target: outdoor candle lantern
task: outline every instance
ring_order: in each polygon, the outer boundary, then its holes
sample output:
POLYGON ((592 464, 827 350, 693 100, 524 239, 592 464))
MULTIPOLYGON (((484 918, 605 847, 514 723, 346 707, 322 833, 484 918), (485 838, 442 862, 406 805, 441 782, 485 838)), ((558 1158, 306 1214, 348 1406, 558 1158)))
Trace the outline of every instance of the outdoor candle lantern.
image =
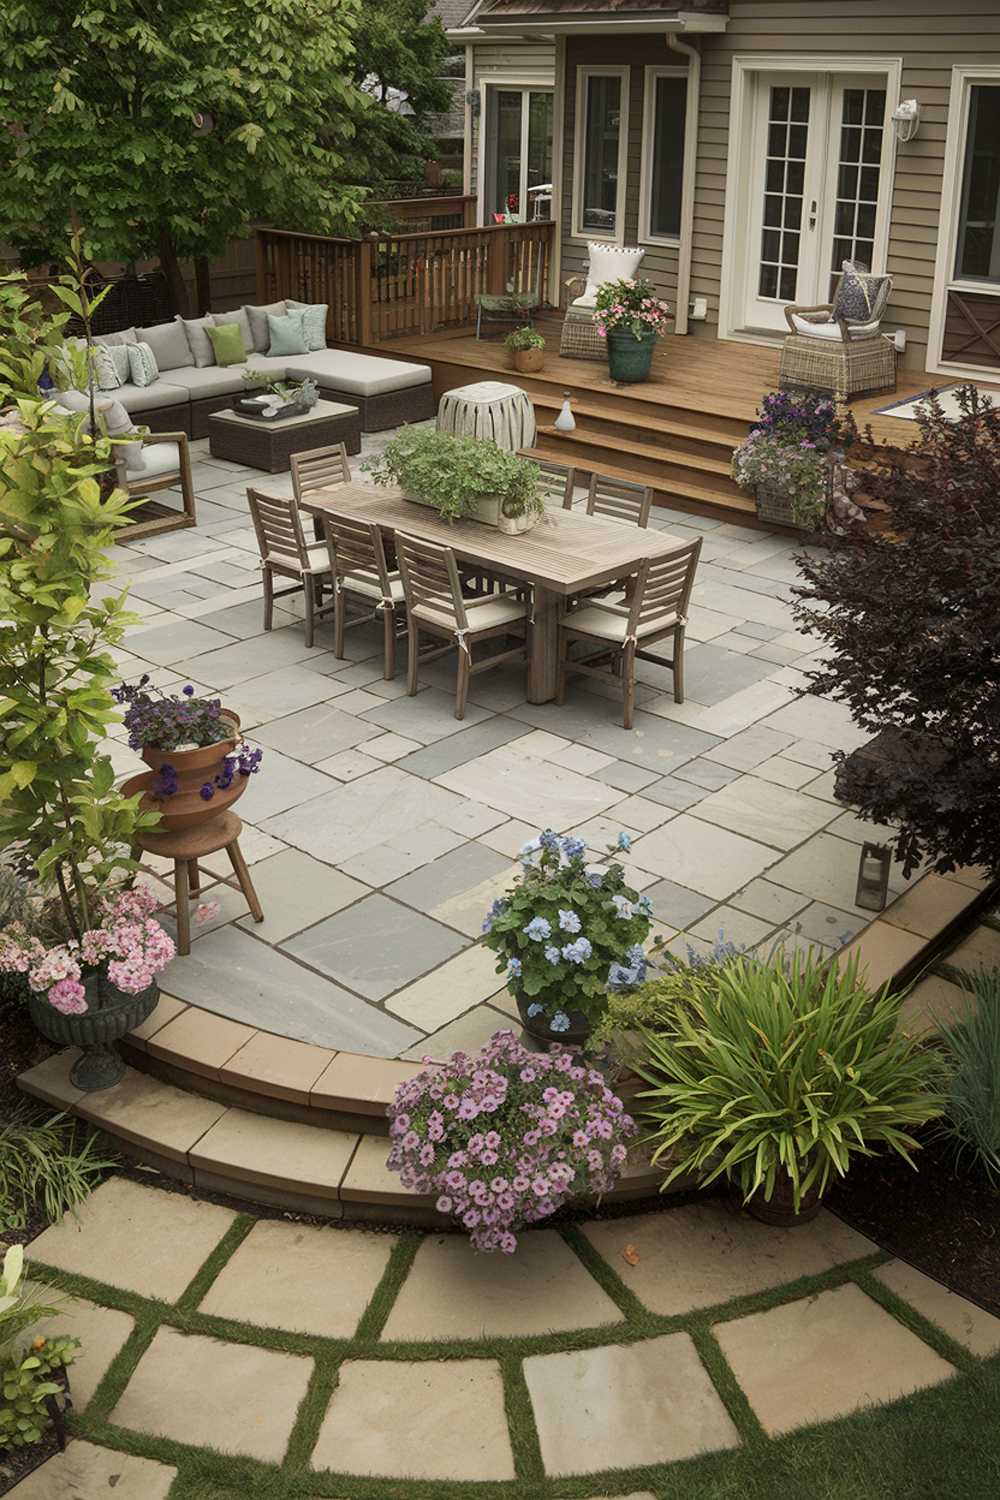
POLYGON ((861 908, 877 911, 883 910, 887 902, 889 873, 891 864, 891 849, 887 846, 865 841, 861 847, 855 903, 861 908))

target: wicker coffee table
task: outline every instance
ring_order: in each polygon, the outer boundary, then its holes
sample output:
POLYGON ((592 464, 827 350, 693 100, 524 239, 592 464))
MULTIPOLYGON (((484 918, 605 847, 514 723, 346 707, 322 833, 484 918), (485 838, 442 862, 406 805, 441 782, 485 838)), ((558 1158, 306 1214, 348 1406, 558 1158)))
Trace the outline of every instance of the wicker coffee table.
POLYGON ((212 456, 273 473, 289 470, 291 454, 344 441, 348 454, 357 454, 361 448, 361 422, 359 410, 353 406, 320 400, 307 413, 270 422, 241 415, 231 410, 218 411, 208 417, 210 451, 212 456))

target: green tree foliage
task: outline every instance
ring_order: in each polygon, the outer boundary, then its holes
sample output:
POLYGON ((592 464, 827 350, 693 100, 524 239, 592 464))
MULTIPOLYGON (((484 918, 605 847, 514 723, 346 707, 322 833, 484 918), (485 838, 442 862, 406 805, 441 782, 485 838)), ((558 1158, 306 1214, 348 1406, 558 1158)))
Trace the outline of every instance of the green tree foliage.
POLYGON ((368 115, 355 143, 363 153, 357 164, 358 180, 369 182, 377 197, 385 184, 421 176, 423 161, 434 158, 435 144, 427 129, 429 117, 447 110, 451 101, 450 85, 442 79, 450 47, 439 19, 426 17, 428 0, 380 0, 366 8, 362 35, 358 40, 353 69, 354 80, 381 105, 368 115), (405 93, 405 109, 390 108, 395 90, 405 93))

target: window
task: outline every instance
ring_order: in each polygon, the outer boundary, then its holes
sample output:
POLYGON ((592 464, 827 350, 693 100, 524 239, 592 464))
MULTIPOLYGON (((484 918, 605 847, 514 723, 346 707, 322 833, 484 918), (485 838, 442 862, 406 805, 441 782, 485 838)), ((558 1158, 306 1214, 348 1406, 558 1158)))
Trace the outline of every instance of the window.
POLYGON ((552 142, 553 134, 553 92, 549 89, 535 90, 525 87, 488 84, 486 88, 484 173, 481 204, 484 222, 491 223, 497 215, 514 214, 525 220, 551 217, 552 142))
POLYGON ((643 217, 641 239, 676 241, 680 235, 687 97, 686 70, 647 68, 646 73, 641 196, 643 217))
POLYGON ((623 227, 628 105, 628 68, 623 67, 611 70, 578 69, 577 108, 576 209, 574 216, 574 233, 598 239, 616 240, 621 238, 623 227))
POLYGON ((969 91, 969 111, 959 215, 955 277, 978 281, 1000 282, 1000 84, 974 84, 969 91))

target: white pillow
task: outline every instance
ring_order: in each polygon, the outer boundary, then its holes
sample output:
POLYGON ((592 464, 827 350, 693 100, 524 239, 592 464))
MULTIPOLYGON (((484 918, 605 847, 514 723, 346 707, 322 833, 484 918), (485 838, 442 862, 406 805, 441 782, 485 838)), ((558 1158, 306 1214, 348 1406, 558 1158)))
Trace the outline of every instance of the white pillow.
POLYGON ((599 242, 587 242, 590 260, 585 291, 571 305, 590 307, 595 306, 598 287, 607 282, 634 277, 644 256, 644 248, 611 246, 599 242))
POLYGON ((216 363, 213 347, 206 331, 207 326, 215 326, 211 314, 197 319, 185 319, 178 314, 175 321, 181 325, 186 336, 195 368, 203 368, 216 363))
POLYGON ((136 386, 145 387, 154 383, 159 378, 159 370, 155 356, 148 343, 138 342, 137 344, 127 346, 129 359, 131 380, 136 386))

